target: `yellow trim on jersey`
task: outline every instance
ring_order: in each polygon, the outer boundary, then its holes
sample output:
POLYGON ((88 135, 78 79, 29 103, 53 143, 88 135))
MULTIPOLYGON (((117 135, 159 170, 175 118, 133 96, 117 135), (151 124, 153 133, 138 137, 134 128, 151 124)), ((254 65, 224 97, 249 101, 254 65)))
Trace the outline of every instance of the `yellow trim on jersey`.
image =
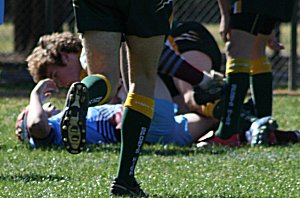
POLYGON ((236 3, 233 4, 233 13, 235 14, 243 12, 242 11, 242 0, 238 0, 234 2, 236 3))
POLYGON ((264 73, 271 73, 272 71, 272 66, 267 57, 263 57, 258 59, 257 59, 253 61, 251 61, 251 69, 250 71, 251 75, 259 74, 264 73))
POLYGON ((201 111, 202 115, 205 115, 203 116, 214 118, 214 110, 217 105, 222 100, 220 99, 216 100, 216 101, 212 103, 213 102, 209 102, 204 105, 201 105, 201 111))
POLYGON ((250 73, 250 68, 251 62, 249 60, 237 59, 232 59, 228 61, 227 60, 226 67, 226 74, 233 73, 250 73))
POLYGON ((111 91, 111 84, 110 82, 104 75, 100 74, 94 74, 94 76, 97 76, 104 80, 105 84, 106 84, 107 90, 106 94, 102 100, 101 99, 97 105, 100 105, 106 103, 110 95, 111 91))
POLYGON ((124 105, 126 107, 128 107, 143 114, 151 119, 153 118, 154 110, 154 100, 150 98, 140 95, 133 93, 128 93, 126 101, 124 105))
POLYGON ((167 39, 175 52, 178 52, 176 53, 180 54, 178 47, 176 43, 177 42, 175 42, 173 37, 169 35, 167 38, 167 39))

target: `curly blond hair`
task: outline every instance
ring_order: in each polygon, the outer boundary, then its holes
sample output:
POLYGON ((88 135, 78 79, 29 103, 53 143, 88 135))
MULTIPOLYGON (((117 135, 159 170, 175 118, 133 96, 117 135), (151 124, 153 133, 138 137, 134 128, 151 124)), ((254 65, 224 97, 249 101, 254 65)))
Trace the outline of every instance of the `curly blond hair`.
POLYGON ((35 82, 37 82, 42 79, 46 78, 47 66, 53 64, 57 65, 64 66, 62 61, 61 52, 70 53, 80 53, 82 48, 82 43, 80 38, 74 34, 70 32, 64 32, 62 33, 53 33, 49 35, 45 35, 40 38, 37 45, 33 50, 31 54, 28 56, 26 60, 28 64, 28 69, 35 82))

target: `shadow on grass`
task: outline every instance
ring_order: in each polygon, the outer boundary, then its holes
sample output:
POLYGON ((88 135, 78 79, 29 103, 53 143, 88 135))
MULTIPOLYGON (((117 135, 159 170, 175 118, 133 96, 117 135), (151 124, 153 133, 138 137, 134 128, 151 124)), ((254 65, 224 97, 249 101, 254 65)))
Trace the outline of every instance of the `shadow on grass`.
MULTIPOLYGON (((170 156, 188 156, 198 154, 200 153, 205 154, 223 155, 233 151, 235 149, 222 147, 220 146, 216 146, 205 148, 187 147, 189 146, 181 147, 174 145, 158 145, 160 144, 152 145, 146 144, 143 148, 141 153, 143 154, 141 155, 149 155, 170 156)), ((85 150, 83 152, 93 153, 94 152, 104 152, 119 153, 120 151, 120 144, 116 144, 112 145, 87 145, 85 150)))
POLYGON ((58 181, 69 180, 69 178, 53 175, 43 175, 31 173, 25 173, 25 174, 7 175, 1 175, 0 177, 0 181, 5 181, 22 182, 26 182, 37 181, 41 182, 46 181, 58 181))
MULTIPOLYGON (((143 147, 142 151, 142 155, 148 155, 171 156, 189 156, 198 154, 202 154, 221 155, 227 154, 236 150, 236 148, 231 148, 219 146, 214 146, 203 148, 197 148, 194 146, 190 147, 186 146, 187 147, 181 147, 174 145, 158 145, 160 144, 152 145, 147 144, 143 147)), ((120 153, 120 144, 104 144, 100 145, 86 145, 84 150, 81 152, 86 153, 95 153, 99 152, 112 153, 120 153)), ((53 151, 60 152, 65 150, 67 152, 64 148, 63 146, 54 145, 51 145, 47 146, 42 146, 37 148, 27 147, 28 148, 34 150, 32 149, 37 149, 43 151, 53 151)))

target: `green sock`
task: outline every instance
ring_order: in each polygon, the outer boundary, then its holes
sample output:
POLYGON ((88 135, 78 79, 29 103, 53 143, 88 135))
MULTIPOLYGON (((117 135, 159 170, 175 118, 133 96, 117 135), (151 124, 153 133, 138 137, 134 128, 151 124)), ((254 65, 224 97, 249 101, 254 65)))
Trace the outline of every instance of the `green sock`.
POLYGON ((225 97, 224 102, 224 110, 219 127, 216 134, 221 138, 226 139, 239 132, 239 125, 240 115, 243 103, 249 86, 249 74, 247 73, 229 73, 226 79, 225 97))
POLYGON ((225 102, 223 99, 219 101, 215 106, 213 110, 213 114, 212 114, 214 118, 220 119, 222 116, 224 112, 225 106, 225 102))
MULTIPOLYGON (((240 132, 248 130, 251 125, 254 121, 258 119, 256 116, 252 115, 250 110, 246 110, 243 108, 241 109, 240 120, 240 132)), ((219 119, 221 118, 224 111, 224 104, 225 106, 224 100, 220 100, 215 106, 213 110, 213 117, 219 119)))
POLYGON ((128 182, 133 182, 134 176, 134 172, 135 168, 141 149, 146 137, 146 135, 150 126, 151 120, 150 118, 139 112, 127 107, 125 107, 122 123, 121 143, 120 160, 118 169, 118 173, 117 177, 128 182))
POLYGON ((250 85, 252 94, 253 102, 254 100, 256 114, 259 118, 272 115, 272 107, 273 95, 272 90, 273 92, 273 87, 272 83, 273 81, 272 74, 273 73, 269 72, 268 73, 264 73, 252 75, 250 77, 250 85))
POLYGON ((102 104, 106 102, 107 102, 107 97, 109 94, 110 90, 110 86, 109 82, 106 77, 105 77, 102 75, 91 75, 86 77, 85 77, 81 82, 86 85, 88 91, 89 99, 89 106, 94 106, 102 104))

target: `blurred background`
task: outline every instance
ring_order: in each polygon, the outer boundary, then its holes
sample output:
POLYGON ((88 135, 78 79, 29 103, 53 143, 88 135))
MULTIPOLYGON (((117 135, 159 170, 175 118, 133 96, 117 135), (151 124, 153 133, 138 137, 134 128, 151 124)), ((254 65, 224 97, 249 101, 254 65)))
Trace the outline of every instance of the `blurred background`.
MULTIPOLYGON (((7 84, 33 83, 31 78, 27 70, 25 59, 34 47, 41 35, 57 32, 67 31, 76 32, 74 16, 71 0, 6 0, 5 5, 5 23, 0 26, 0 86, 7 84)), ((299 38, 300 24, 300 0, 293 11, 294 15, 292 23, 282 23, 276 29, 276 35, 280 41, 284 44, 285 49, 280 52, 275 52, 268 50, 268 55, 273 64, 274 78, 274 84, 275 88, 282 88, 292 90, 298 89, 300 85, 300 64, 299 60, 300 50, 300 44, 297 45, 297 35, 299 38)), ((223 51, 224 45, 220 39, 218 31, 220 18, 217 0, 174 0, 174 19, 178 21, 196 21, 205 25, 210 31, 218 42, 221 51, 223 51)))

